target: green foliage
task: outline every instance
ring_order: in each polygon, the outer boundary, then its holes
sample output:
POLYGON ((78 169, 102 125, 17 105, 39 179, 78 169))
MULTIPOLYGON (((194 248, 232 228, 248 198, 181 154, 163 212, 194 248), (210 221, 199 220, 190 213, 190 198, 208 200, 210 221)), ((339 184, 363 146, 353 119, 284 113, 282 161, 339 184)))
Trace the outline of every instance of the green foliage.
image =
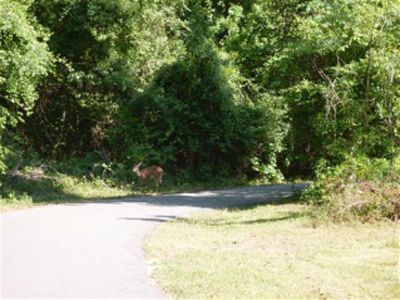
POLYGON ((399 146, 399 77, 398 73, 400 60, 398 51, 400 18, 400 1, 352 1, 348 0, 324 1, 255 1, 250 10, 245 11, 239 6, 233 6, 224 21, 220 23, 230 29, 223 42, 227 49, 235 53, 235 58, 242 72, 252 83, 256 90, 272 95, 279 95, 288 105, 288 119, 290 130, 286 140, 286 150, 281 157, 280 166, 289 174, 310 173, 322 157, 334 163, 340 163, 347 152, 360 153, 370 156, 391 158, 399 146))
POLYGON ((303 199, 308 201, 312 207, 312 211, 315 217, 322 217, 335 222, 359 220, 366 221, 379 220, 389 218, 394 219, 400 217, 400 156, 392 163, 384 159, 370 159, 366 157, 361 157, 353 158, 349 157, 341 164, 335 167, 327 168, 322 164, 320 164, 316 180, 311 186, 303 195, 303 199))
POLYGON ((400 92, 399 85, 400 53, 398 47, 400 39, 400 0, 331 0, 258 0, 244 1, 206 0, 153 0, 147 1, 125 0, 12 0, 0 2, 0 173, 4 173, 18 162, 11 155, 15 149, 23 149, 22 154, 36 152, 43 157, 80 164, 86 161, 85 172, 76 176, 105 177, 128 182, 134 179, 130 170, 132 163, 143 161, 145 165, 159 164, 179 182, 218 177, 255 179, 259 182, 278 182, 290 177, 314 175, 318 164, 324 161, 330 168, 344 163, 348 155, 393 160, 400 147, 400 92))
POLYGON ((41 79, 47 74, 51 63, 51 56, 46 43, 48 35, 42 27, 38 25, 35 19, 27 13, 26 6, 17 1, 1 1, 0 4, 0 173, 5 171, 4 159, 7 151, 4 138, 6 129, 14 127, 19 123, 24 121, 26 116, 30 114, 35 101, 38 95, 36 88, 41 79))
POLYGON ((145 85, 152 79, 155 72, 163 65, 180 52, 180 43, 178 30, 183 24, 176 16, 182 13, 182 5, 179 1, 170 6, 169 0, 164 2, 154 1, 146 2, 121 0, 117 1, 73 1, 67 0, 57 1, 35 0, 31 7, 41 24, 49 28, 52 33, 49 43, 50 48, 58 58, 55 71, 40 88, 40 98, 35 107, 35 113, 29 120, 24 130, 35 150, 44 155, 57 158, 65 158, 108 147, 105 137, 109 128, 113 125, 115 115, 119 106, 143 90, 145 85))
POLYGON ((227 54, 217 49, 211 38, 210 21, 204 16, 206 9, 195 6, 188 22, 191 32, 186 38, 186 54, 175 62, 160 70, 150 87, 141 96, 133 98, 121 112, 120 120, 113 137, 115 141, 125 140, 123 144, 119 143, 121 154, 130 163, 144 160, 150 163, 165 165, 174 173, 185 170, 205 177, 222 175, 231 176, 247 170, 247 166, 251 163, 250 158, 255 157, 263 164, 268 162, 270 169, 274 169, 276 153, 280 151, 279 142, 282 138, 279 114, 270 107, 267 98, 261 99, 256 104, 249 101, 241 91, 241 78, 227 54))
POLYGON ((145 159, 150 162, 167 165, 173 170, 177 168, 188 169, 195 171, 203 170, 207 173, 214 172, 235 160, 235 156, 240 155, 240 140, 239 135, 244 128, 238 128, 241 123, 229 86, 226 80, 221 62, 211 47, 208 54, 200 57, 187 57, 181 61, 164 68, 156 78, 152 86, 142 96, 133 99, 122 113, 121 120, 129 127, 119 133, 124 136, 125 143, 122 154, 132 162, 145 159))
POLYGON ((0 4, 0 102, 0 134, 7 125, 15 126, 18 121, 22 121, 25 115, 29 114, 37 97, 36 87, 40 79, 47 74, 51 56, 48 50, 46 42, 48 35, 26 12, 25 6, 16 1, 2 1, 0 4))

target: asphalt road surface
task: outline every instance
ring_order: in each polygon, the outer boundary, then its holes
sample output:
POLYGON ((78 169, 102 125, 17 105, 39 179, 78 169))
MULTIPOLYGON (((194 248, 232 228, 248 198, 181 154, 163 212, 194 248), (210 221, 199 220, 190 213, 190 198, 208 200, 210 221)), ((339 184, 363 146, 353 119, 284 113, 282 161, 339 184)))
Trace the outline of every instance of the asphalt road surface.
POLYGON ((303 184, 295 185, 276 185, 204 192, 104 200, 95 202, 76 204, 55 205, 0 214, 1 220, 1 288, 0 293, 2 298, 95 298, 107 299, 112 298, 166 298, 165 294, 158 288, 149 276, 151 267, 144 258, 143 247, 144 238, 157 224, 204 209, 213 209, 243 206, 262 203, 290 196, 294 191, 303 188, 303 184))

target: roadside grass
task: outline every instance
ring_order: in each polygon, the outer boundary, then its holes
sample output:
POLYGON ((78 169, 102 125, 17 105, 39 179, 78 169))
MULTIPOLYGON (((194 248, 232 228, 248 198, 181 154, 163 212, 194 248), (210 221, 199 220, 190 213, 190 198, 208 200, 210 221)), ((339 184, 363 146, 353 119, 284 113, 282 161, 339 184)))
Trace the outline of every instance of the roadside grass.
POLYGON ((16 176, 0 176, 0 211, 4 211, 27 208, 44 205, 98 200, 114 198, 184 192, 193 192, 208 189, 212 189, 243 186, 243 182, 236 180, 215 180, 208 182, 181 182, 177 181, 173 178, 167 178, 164 183, 160 188, 155 188, 152 183, 142 185, 134 181, 128 182, 105 177, 89 178, 80 174, 68 174, 57 172, 44 172, 37 168, 36 170, 27 172, 22 172, 16 176))
POLYGON ((0 174, 0 211, 20 209, 50 204, 90 201, 114 198, 184 192, 192 192, 263 184, 267 182, 249 182, 243 179, 218 177, 204 177, 200 178, 191 173, 185 172, 174 174, 165 173, 161 187, 155 188, 154 183, 141 184, 137 177, 127 165, 104 162, 98 153, 92 153, 82 157, 77 157, 64 161, 43 160, 32 153, 26 157, 16 151, 7 158, 8 171, 4 174, 0 174))
POLYGON ((400 295, 400 262, 399 225, 391 222, 383 222, 372 224, 348 224, 344 225, 330 224, 315 226, 308 216, 306 206, 300 203, 291 203, 287 201, 281 205, 273 204, 237 210, 222 210, 202 213, 163 224, 157 228, 146 240, 145 250, 148 258, 153 264, 154 270, 152 275, 169 296, 179 299, 192 298, 215 298, 220 299, 243 298, 251 299, 260 298, 371 298, 398 299, 400 295))
POLYGON ((2 183, 2 191, 0 194, 0 210, 3 211, 25 208, 48 204, 54 204, 70 202, 78 202, 97 199, 113 198, 136 195, 137 193, 127 186, 113 186, 101 180, 90 180, 80 177, 70 176, 62 174, 48 176, 34 180, 21 178, 15 179, 8 181, 2 183))

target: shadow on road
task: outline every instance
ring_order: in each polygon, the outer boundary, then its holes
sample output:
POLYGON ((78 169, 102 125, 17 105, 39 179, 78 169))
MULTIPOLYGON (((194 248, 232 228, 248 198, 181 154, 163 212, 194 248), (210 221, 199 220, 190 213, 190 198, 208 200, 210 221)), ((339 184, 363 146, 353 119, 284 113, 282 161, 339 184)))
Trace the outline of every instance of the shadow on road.
MULTIPOLYGON (((273 185, 223 190, 198 192, 194 193, 184 193, 165 195, 132 197, 106 200, 90 201, 89 203, 104 203, 117 205, 125 203, 134 203, 161 206, 179 206, 217 209, 228 208, 234 208, 247 207, 265 203, 276 204, 288 203, 285 200, 306 187, 306 184, 281 184, 279 185, 273 185)), ((168 216, 164 216, 163 220, 169 220, 168 216)), ((156 218, 158 222, 161 218, 156 218)), ((172 219, 176 216, 170 216, 172 219)))

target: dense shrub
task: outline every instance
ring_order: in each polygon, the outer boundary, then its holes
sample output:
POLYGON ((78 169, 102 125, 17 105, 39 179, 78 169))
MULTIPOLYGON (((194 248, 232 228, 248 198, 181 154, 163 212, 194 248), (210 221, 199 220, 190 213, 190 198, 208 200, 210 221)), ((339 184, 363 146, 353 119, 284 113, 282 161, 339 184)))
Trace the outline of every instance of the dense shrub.
POLYGON ((276 169, 276 155, 282 150, 281 142, 285 134, 285 126, 282 119, 282 112, 275 98, 260 96, 252 101, 246 97, 241 88, 243 80, 227 53, 218 49, 214 41, 206 9, 194 4, 189 20, 190 32, 185 38, 185 53, 173 63, 165 66, 156 75, 152 83, 144 92, 121 105, 118 121, 111 135, 112 144, 118 145, 114 148, 121 159, 130 164, 143 160, 147 163, 156 163, 165 166, 173 174, 188 172, 207 179, 210 175, 230 177, 247 175, 252 172, 271 180, 281 180, 280 173, 276 169))
POLYGON ((250 158, 254 156, 263 161, 269 158, 273 162, 275 148, 268 149, 262 145, 270 138, 273 145, 275 134, 268 135, 269 130, 279 133, 280 129, 274 127, 278 122, 273 113, 268 114, 268 107, 261 104, 257 106, 246 104, 234 94, 234 86, 228 81, 227 74, 230 70, 228 65, 220 59, 214 49, 210 47, 207 53, 201 57, 189 55, 185 60, 177 62, 163 69, 156 78, 152 87, 141 96, 131 100, 121 112, 120 123, 114 136, 122 155, 130 162, 144 160, 150 163, 157 163, 168 166, 171 171, 184 170, 209 176, 210 174, 230 176, 235 175, 240 167, 251 164, 250 158))
POLYGON ((365 222, 370 221, 386 219, 398 219, 400 216, 400 156, 392 162, 382 159, 369 159, 366 157, 360 157, 354 158, 350 157, 343 163, 337 166, 326 169, 320 166, 315 182, 309 187, 303 195, 303 198, 308 201, 311 206, 311 210, 314 216, 329 220, 336 222, 358 220, 365 222))

